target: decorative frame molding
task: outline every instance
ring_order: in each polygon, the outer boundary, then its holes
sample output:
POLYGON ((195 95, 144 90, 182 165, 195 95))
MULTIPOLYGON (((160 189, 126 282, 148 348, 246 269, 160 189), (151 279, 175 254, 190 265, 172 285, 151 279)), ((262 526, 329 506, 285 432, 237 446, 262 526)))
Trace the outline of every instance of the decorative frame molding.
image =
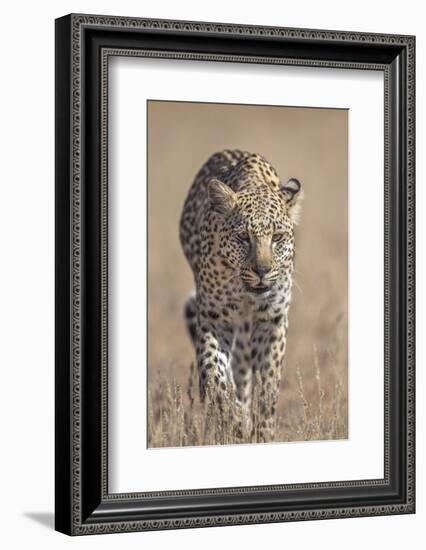
POLYGON ((414 383, 414 314, 415 88, 415 37, 330 31, 83 15, 69 15, 56 21, 56 426, 56 529, 74 535, 131 531, 410 513, 414 513, 414 383), (108 282, 107 203, 108 199, 107 138, 108 110, 108 58, 116 55, 180 59, 310 66, 383 71, 385 80, 385 383, 384 479, 374 480, 148 493, 108 494, 107 453, 108 354, 107 350, 108 282), (188 499, 187 509, 176 507, 176 497, 188 499), (203 512, 207 505, 216 512, 203 512))

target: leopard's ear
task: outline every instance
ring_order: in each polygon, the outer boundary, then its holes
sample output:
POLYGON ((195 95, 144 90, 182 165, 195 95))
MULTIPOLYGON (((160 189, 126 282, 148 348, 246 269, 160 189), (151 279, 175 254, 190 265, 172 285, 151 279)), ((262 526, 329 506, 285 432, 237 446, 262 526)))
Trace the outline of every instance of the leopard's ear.
POLYGON ((304 195, 301 183, 298 179, 294 178, 290 178, 287 182, 281 185, 281 191, 285 198, 288 209, 289 214, 292 221, 297 224, 299 220, 301 208, 301 201, 304 195))
POLYGON ((216 211, 224 215, 228 214, 232 210, 236 203, 237 198, 236 194, 230 187, 219 180, 214 178, 209 181, 208 188, 208 194, 211 206, 216 211))

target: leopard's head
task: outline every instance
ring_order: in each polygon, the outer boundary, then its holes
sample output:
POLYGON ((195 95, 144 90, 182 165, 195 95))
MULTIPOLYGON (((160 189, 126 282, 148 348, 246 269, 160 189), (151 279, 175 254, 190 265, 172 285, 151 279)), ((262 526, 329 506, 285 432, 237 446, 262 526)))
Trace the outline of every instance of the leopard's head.
POLYGON ((209 198, 211 206, 218 215, 220 221, 219 240, 220 255, 228 266, 233 269, 247 292, 259 295, 267 295, 284 274, 293 266, 294 256, 294 226, 298 219, 301 195, 301 183, 296 179, 292 178, 275 191, 266 184, 249 186, 238 192, 234 192, 229 186, 216 179, 209 181, 209 198))

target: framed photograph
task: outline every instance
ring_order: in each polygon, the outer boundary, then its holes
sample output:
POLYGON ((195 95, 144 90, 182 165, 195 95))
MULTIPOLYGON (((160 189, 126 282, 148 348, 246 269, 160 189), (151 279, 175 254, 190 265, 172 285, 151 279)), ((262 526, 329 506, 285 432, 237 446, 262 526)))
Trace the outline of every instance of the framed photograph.
POLYGON ((415 37, 407 36, 71 14, 56 22, 56 530, 73 535, 415 513, 414 391, 415 37))

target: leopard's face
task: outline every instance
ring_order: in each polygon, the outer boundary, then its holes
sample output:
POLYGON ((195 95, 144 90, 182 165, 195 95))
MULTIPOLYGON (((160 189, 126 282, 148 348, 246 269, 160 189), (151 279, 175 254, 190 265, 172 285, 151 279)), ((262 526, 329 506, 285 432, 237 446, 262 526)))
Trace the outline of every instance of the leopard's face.
POLYGON ((266 296, 283 276, 285 272, 292 268, 294 257, 294 225, 285 195, 280 191, 273 191, 267 185, 246 190, 238 193, 233 193, 233 206, 222 216, 219 234, 219 252, 226 265, 235 271, 235 275, 240 281, 243 288, 248 292, 255 295, 266 296))

